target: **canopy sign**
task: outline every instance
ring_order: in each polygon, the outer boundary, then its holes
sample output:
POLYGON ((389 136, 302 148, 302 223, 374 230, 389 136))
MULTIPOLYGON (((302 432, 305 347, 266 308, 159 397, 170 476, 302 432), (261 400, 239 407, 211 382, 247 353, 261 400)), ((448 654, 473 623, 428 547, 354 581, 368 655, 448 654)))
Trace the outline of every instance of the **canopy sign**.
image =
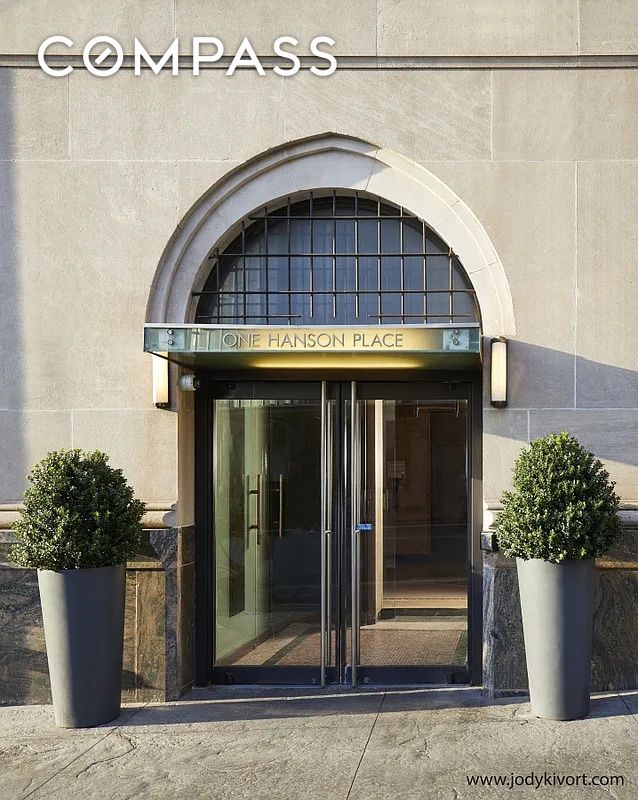
POLYGON ((185 326, 145 325, 144 351, 163 354, 170 359, 187 365, 266 366, 339 366, 370 366, 372 361, 387 367, 468 366, 480 363, 480 333, 478 325, 346 327, 325 326, 301 327, 200 325, 185 326))

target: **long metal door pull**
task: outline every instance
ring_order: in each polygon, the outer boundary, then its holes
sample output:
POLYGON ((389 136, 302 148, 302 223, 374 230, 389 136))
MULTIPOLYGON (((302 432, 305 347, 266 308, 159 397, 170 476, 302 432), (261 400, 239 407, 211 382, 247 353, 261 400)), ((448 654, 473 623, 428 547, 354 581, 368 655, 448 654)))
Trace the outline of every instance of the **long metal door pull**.
POLYGON ((278 530, 278 538, 283 538, 284 532, 283 514, 284 510, 284 475, 280 473, 279 478, 278 488, 279 494, 279 507, 278 530))

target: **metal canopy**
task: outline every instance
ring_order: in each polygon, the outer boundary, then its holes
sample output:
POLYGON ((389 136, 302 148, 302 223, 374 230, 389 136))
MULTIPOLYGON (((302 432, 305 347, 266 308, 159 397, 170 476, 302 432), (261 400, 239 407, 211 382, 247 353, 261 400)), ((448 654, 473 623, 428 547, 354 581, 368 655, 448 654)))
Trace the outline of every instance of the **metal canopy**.
POLYGON ((144 350, 186 367, 249 368, 334 368, 357 369, 361 368, 434 369, 465 369, 479 366, 481 362, 480 331, 478 324, 461 325, 443 324, 428 326, 314 326, 302 327, 265 325, 261 326, 229 326, 213 324, 167 326, 159 324, 146 324, 144 331, 144 350))

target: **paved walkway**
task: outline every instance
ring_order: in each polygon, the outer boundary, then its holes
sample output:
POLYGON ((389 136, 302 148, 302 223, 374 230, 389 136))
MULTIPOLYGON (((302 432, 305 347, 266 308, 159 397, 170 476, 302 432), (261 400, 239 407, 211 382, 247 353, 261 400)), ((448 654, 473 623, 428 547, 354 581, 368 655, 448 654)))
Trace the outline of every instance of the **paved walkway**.
POLYGON ((0 800, 91 800, 181 800, 249 798, 253 800, 443 800, 519 798, 585 800, 638 799, 638 693, 608 694, 593 699, 591 716, 584 720, 562 724, 531 718, 528 705, 511 699, 488 701, 477 690, 464 688, 342 691, 249 689, 235 688, 195 691, 179 703, 128 707, 115 724, 95 729, 67 731, 54 728, 51 707, 0 707, 0 800), (467 775, 531 775, 542 778, 545 773, 565 776, 622 775, 626 785, 609 789, 578 786, 468 787, 467 775))

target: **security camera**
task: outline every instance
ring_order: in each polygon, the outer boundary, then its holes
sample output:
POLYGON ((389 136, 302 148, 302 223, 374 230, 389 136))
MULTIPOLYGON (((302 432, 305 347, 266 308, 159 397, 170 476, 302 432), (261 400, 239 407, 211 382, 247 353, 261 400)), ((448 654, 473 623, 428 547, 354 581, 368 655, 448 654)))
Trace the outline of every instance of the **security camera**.
POLYGON ((194 392, 201 386, 201 382, 193 373, 180 376, 179 381, 179 386, 182 391, 194 392))

